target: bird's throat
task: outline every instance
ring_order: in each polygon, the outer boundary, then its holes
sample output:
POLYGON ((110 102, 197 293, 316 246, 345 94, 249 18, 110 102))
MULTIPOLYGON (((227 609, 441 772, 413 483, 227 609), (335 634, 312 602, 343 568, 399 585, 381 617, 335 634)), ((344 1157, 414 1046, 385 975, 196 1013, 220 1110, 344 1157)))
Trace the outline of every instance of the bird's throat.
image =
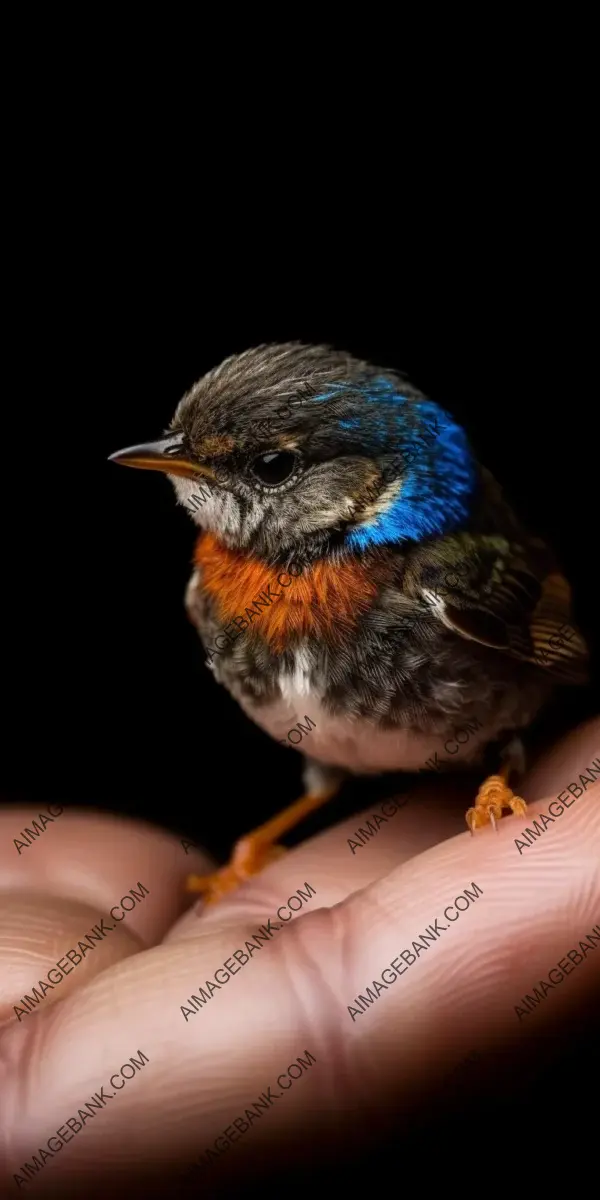
POLYGON ((335 564, 324 559, 303 568, 291 566, 294 575, 282 568, 267 565, 257 557, 224 547, 211 533, 203 533, 197 541, 194 558, 200 571, 203 589, 213 600, 218 616, 224 627, 234 622, 243 633, 264 640, 273 652, 280 652, 306 638, 320 638, 330 643, 339 643, 352 633, 361 615, 372 606, 382 586, 391 580, 393 567, 380 557, 376 560, 353 556, 335 564))

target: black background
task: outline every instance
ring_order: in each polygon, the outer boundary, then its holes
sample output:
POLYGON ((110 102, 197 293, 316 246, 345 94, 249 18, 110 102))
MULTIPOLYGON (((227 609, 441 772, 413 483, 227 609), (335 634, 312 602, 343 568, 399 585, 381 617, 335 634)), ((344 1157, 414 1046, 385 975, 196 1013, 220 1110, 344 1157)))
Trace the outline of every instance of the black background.
MULTIPOLYGON (((126 231, 98 231, 79 259, 76 244, 41 245, 31 275, 36 287, 23 289, 15 329, 26 357, 13 406, 22 428, 8 444, 8 467, 13 473, 7 534, 15 564, 8 574, 13 603, 5 624, 4 676, 10 703, 4 727, 2 773, 5 798, 43 808, 48 802, 92 806, 147 817, 224 855, 232 841, 300 792, 300 756, 275 745, 248 720, 204 667, 201 645, 182 608, 196 531, 163 476, 133 471, 106 462, 113 450, 161 434, 184 390, 224 356, 264 341, 326 342, 406 372, 417 385, 464 421, 482 461, 494 472, 530 526, 550 538, 575 589, 575 612, 597 658, 598 608, 591 585, 597 553, 597 490, 591 390, 585 359, 586 309, 570 282, 570 262, 493 257, 488 247, 479 266, 402 252, 374 272, 372 256, 342 271, 330 260, 310 267, 300 252, 274 267, 272 257, 229 257, 217 263, 196 247, 157 260, 143 238, 130 247, 126 231)), ((568 701, 565 725, 600 708, 598 683, 568 701)), ((320 818, 325 824, 347 810, 338 803, 320 818)))

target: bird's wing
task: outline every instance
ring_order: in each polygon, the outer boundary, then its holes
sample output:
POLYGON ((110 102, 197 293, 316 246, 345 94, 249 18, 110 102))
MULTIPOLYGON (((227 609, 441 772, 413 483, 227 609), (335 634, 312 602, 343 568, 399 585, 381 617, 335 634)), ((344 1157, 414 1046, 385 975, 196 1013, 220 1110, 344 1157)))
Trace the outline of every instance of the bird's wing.
POLYGON ((548 549, 541 540, 526 538, 519 542, 500 535, 464 534, 442 540, 434 553, 422 554, 405 580, 405 586, 427 604, 439 620, 459 635, 495 649, 509 656, 539 667, 563 683, 584 683, 587 678, 588 651, 584 640, 571 619, 571 586, 558 569, 548 549))

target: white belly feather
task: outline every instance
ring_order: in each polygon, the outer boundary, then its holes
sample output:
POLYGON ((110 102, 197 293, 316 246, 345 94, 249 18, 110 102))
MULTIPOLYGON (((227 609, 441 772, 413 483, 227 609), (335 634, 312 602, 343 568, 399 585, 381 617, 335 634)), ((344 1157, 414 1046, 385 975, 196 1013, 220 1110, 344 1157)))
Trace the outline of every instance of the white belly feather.
POLYGON ((246 714, 275 739, 286 740, 289 731, 309 717, 315 725, 297 747, 310 758, 360 774, 405 770, 416 771, 426 766, 428 758, 443 767, 476 761, 490 736, 482 722, 457 723, 453 731, 443 735, 423 734, 407 729, 381 729, 363 717, 331 716, 322 708, 320 695, 311 683, 309 658, 305 651, 300 650, 296 653, 293 671, 280 674, 279 683, 283 698, 269 706, 256 706, 246 698, 237 697, 246 714))

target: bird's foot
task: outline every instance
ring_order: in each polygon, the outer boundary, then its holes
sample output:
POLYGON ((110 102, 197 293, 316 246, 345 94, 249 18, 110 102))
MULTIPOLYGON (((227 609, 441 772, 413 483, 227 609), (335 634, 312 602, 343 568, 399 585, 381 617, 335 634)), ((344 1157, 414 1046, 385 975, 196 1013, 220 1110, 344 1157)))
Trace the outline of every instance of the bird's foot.
POLYGON ((315 790, 307 793, 263 825, 239 840, 236 844, 229 864, 208 876, 189 875, 186 884, 186 892, 199 892, 206 896, 206 903, 215 903, 226 893, 234 890, 250 877, 259 873, 268 865, 286 853, 286 848, 278 844, 279 840, 308 815, 323 805, 338 792, 339 782, 337 775, 334 783, 331 779, 329 788, 322 779, 320 788, 315 785, 315 790))
POLYGON ((189 875, 186 881, 186 892, 191 893, 202 893, 207 904, 216 903, 223 895, 236 889, 250 877, 259 873, 268 865, 286 853, 286 847, 264 842, 256 832, 246 836, 236 843, 230 862, 225 866, 208 876, 189 875))
POLYGON ((466 821, 473 836, 474 829, 491 822, 496 829, 496 821, 502 817, 502 810, 509 807, 516 815, 525 815, 527 805, 521 797, 515 795, 509 787, 503 774, 489 776, 480 787, 473 807, 469 808, 466 814, 466 821))

